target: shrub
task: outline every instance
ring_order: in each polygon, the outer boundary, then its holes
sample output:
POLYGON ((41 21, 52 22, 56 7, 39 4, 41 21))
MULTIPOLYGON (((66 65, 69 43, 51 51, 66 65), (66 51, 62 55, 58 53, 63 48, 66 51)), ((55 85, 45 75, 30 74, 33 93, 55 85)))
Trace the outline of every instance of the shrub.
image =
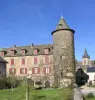
POLYGON ((14 77, 0 77, 0 89, 8 89, 12 87, 14 88, 18 86, 19 84, 19 79, 18 81, 16 77, 12 78, 14 77))
POLYGON ((94 98, 94 97, 93 93, 89 93, 87 96, 87 98, 94 98))

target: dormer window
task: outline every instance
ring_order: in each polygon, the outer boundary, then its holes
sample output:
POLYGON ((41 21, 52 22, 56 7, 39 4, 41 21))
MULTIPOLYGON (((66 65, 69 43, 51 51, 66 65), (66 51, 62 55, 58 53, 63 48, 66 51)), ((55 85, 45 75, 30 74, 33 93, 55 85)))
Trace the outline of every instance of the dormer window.
POLYGON ((22 55, 25 55, 26 51, 25 49, 22 49, 21 52, 22 55))
POLYGON ((62 28, 62 24, 59 24, 58 27, 61 28, 62 28))
POLYGON ((0 52, 0 56, 4 57, 4 56, 7 52, 5 50, 1 50, 0 52))
POLYGON ((11 50, 10 52, 13 57, 14 55, 14 50, 11 50))
POLYGON ((3 58, 4 54, 4 51, 1 51, 0 53, 0 57, 1 55, 3 58))
POLYGON ((13 56, 15 55, 16 51, 15 49, 11 49, 10 51, 10 55, 13 56))
POLYGON ((48 54, 49 53, 49 49, 47 48, 44 49, 45 54, 48 54))
POLYGON ((38 49, 34 49, 34 55, 37 55, 38 53, 38 49))

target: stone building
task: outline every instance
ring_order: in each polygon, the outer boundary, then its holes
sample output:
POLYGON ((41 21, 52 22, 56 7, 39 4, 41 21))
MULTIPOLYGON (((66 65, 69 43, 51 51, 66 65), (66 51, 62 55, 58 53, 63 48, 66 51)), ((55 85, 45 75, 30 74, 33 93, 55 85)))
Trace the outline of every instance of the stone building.
POLYGON ((52 75, 53 61, 52 48, 53 48, 51 44, 43 45, 33 45, 33 44, 29 46, 18 46, 14 45, 13 47, 9 48, 2 48, 1 52, 0 52, 2 57, 7 61, 10 63, 7 63, 7 67, 6 72, 7 76, 9 76, 13 75, 18 77, 22 79, 23 78, 27 77, 29 78, 33 78, 31 79, 35 82, 40 81, 45 85, 45 83, 48 83, 48 86, 52 85, 53 81, 52 80, 52 75))
POLYGON ((58 87, 68 86, 74 83, 75 81, 75 54, 74 50, 75 52, 74 47, 74 35, 75 31, 73 29, 69 28, 69 27, 63 18, 64 17, 62 17, 59 22, 57 26, 56 31, 55 29, 52 33, 53 37, 53 49, 54 65, 54 84, 58 87))
POLYGON ((82 57, 82 61, 81 62, 77 62, 76 65, 76 70, 80 68, 82 68, 86 74, 87 73, 89 76, 88 83, 91 83, 95 85, 95 60, 91 60, 89 55, 88 54, 87 50, 85 49, 84 51, 84 55, 82 57))
POLYGON ((92 67, 93 65, 93 61, 91 60, 89 55, 86 49, 85 48, 84 53, 82 57, 82 61, 79 62, 78 60, 76 63, 76 69, 80 68, 80 67, 86 72, 88 67, 92 67))
MULTIPOLYGON (((6 71, 6 75, 8 76, 13 75, 18 77, 21 78, 27 77, 32 78, 35 84, 35 82, 40 81, 42 82, 44 86, 47 85, 47 87, 52 86, 53 82, 54 84, 54 79, 56 80, 55 82, 59 84, 60 82, 60 85, 65 85, 63 84, 64 82, 62 81, 69 82, 70 84, 71 77, 73 82, 74 80, 75 63, 74 46, 74 30, 70 29, 69 27, 63 18, 60 18, 60 20, 57 26, 56 31, 55 29, 52 33, 53 39, 53 44, 39 45, 34 45, 34 44, 27 46, 18 46, 14 45, 13 47, 7 48, 2 48, 0 52, 1 57, 7 61, 8 63, 7 64, 6 71), (64 74, 66 76, 63 78, 64 74)), ((90 58, 88 55, 86 49, 81 63, 77 66, 83 65, 84 66, 88 66, 90 59, 90 58)), ((6 70, 4 69, 3 69, 4 71, 6 70)), ((3 68, 5 68, 4 66, 3 68)), ((67 84, 66 82, 65 84, 67 84)))

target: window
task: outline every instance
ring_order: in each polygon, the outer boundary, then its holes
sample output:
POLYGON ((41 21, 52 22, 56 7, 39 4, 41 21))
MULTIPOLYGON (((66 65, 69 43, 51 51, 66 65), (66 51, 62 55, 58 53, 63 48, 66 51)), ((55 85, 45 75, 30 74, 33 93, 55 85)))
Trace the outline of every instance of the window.
POLYGON ((45 54, 48 54, 49 53, 49 49, 44 49, 45 54))
POLYGON ((62 28, 62 24, 60 24, 59 23, 58 28, 62 28))
POLYGON ((35 56, 38 52, 38 50, 36 48, 34 51, 35 56))
POLYGON ((14 50, 13 50, 9 52, 12 54, 10 55, 14 56, 14 50))
POLYGON ((23 48, 21 51, 22 55, 25 55, 25 50, 23 48))
POLYGON ((35 68, 35 74, 39 73, 38 72, 38 68, 35 68))
POLYGON ((25 58, 22 58, 22 65, 25 65, 25 58))
POLYGON ((34 60, 34 64, 37 64, 37 57, 35 57, 34 60))
POLYGON ((84 64, 86 64, 86 60, 84 60, 84 64))
POLYGON ((47 67, 46 70, 46 74, 50 73, 49 72, 49 67, 47 67))
POLYGON ((27 68, 20 68, 20 74, 27 74, 27 68))
POLYGON ((40 72, 40 68, 34 67, 36 68, 32 68, 32 74, 39 74, 40 72))
POLYGON ((49 74, 51 71, 51 67, 44 67, 43 70, 44 74, 49 74))
POLYGON ((14 59, 11 59, 11 65, 14 65, 14 59))
POLYGON ((4 57, 2 56, 4 56, 4 52, 2 52, 4 51, 0 52, 0 56, 4 57))
POLYGON ((49 64, 49 57, 47 56, 45 56, 45 64, 49 64))
POLYGON ((16 73, 16 69, 14 68, 10 68, 9 71, 10 74, 15 74, 16 73))

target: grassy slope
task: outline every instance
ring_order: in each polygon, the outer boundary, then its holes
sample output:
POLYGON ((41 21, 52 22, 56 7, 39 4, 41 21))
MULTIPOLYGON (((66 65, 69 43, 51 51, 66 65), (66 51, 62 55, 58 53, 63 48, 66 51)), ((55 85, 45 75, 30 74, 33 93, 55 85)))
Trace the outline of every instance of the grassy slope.
MULTIPOLYGON (((57 90, 59 89, 54 90, 50 89, 52 90, 38 90, 38 91, 30 89, 30 100, 65 100, 67 95, 68 95, 69 90, 65 89, 63 90, 65 91, 61 90, 57 90)), ((26 91, 25 87, 18 87, 20 88, 16 88, 15 91, 16 92, 11 92, 11 90, 9 89, 4 90, 0 90, 0 100, 25 100, 25 96, 26 92, 24 91, 26 91)), ((91 100, 95 100, 95 98, 93 99, 88 99, 91 100)))

